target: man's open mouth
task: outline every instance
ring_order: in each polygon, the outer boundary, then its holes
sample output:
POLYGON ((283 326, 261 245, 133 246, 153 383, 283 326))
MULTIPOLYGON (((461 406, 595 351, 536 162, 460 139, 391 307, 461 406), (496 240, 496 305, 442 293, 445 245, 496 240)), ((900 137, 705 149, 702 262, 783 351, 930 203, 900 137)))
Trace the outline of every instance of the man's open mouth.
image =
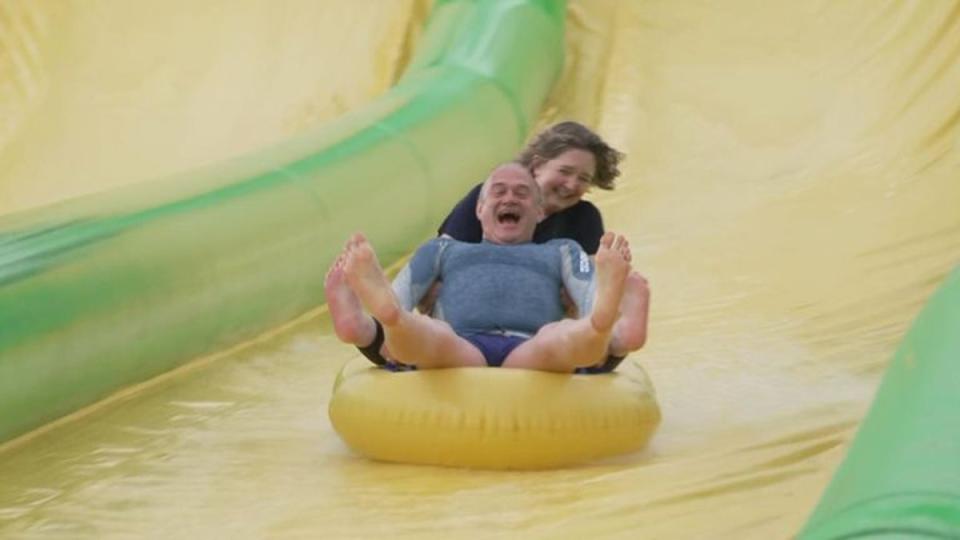
POLYGON ((520 219, 520 213, 512 210, 504 210, 506 211, 499 212, 496 217, 498 224, 515 224, 519 223, 520 219))

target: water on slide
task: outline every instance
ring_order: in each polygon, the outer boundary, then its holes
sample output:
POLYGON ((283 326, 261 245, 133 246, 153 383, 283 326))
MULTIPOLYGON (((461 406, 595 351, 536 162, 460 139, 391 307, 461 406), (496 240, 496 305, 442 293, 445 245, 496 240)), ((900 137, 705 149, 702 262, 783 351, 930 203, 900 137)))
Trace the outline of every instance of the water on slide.
MULTIPOLYGON (((889 358, 919 308, 960 256, 960 151, 957 147, 960 85, 960 6, 951 1, 702 2, 578 0, 568 7, 567 66, 539 121, 575 118, 593 126, 629 155, 618 190, 589 196, 601 207, 608 228, 627 234, 654 293, 650 343, 630 359, 645 366, 657 387, 665 419, 648 450, 622 459, 546 472, 484 472, 374 463, 348 451, 332 430, 325 413, 335 372, 357 352, 336 342, 323 312, 243 347, 200 361, 3 449, 0 455, 0 536, 7 538, 217 538, 456 537, 789 538, 799 530, 846 450, 889 358)), ((184 1, 150 4, 105 1, 41 3, 3 1, 0 9, 0 207, 5 213, 141 180, 133 172, 147 170, 158 176, 267 145, 358 106, 390 87, 430 9, 426 2, 184 1)))

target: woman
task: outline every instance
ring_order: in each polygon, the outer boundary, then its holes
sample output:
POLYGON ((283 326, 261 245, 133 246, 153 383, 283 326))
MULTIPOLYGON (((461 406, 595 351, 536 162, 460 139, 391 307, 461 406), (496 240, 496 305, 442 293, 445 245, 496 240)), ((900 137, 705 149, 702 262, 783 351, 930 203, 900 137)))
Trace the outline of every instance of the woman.
MULTIPOLYGON (((581 198, 594 186, 603 189, 613 189, 615 180, 620 174, 618 166, 623 154, 610 146, 591 130, 577 122, 567 121, 553 125, 541 132, 524 148, 517 161, 529 168, 542 192, 545 217, 537 226, 533 241, 539 243, 558 238, 567 238, 577 241, 589 255, 596 254, 604 229, 600 213, 594 205, 581 198)), ((334 318, 335 332, 342 341, 354 344, 368 359, 379 365, 389 365, 381 354, 383 331, 379 322, 363 314, 358 302, 336 276, 328 275, 325 287, 328 302, 338 302, 341 307, 337 312, 356 315, 339 319, 334 318)), ((646 316, 649 293, 646 281, 639 273, 632 272, 627 280, 623 303, 642 304, 642 310, 632 309, 628 311, 644 313, 642 320, 620 320, 615 328, 609 357, 604 363, 581 371, 592 372, 612 371, 627 354, 642 347, 646 338, 646 316)), ((482 242, 482 232, 476 209, 482 184, 478 184, 457 204, 438 229, 438 234, 466 242, 482 242)))

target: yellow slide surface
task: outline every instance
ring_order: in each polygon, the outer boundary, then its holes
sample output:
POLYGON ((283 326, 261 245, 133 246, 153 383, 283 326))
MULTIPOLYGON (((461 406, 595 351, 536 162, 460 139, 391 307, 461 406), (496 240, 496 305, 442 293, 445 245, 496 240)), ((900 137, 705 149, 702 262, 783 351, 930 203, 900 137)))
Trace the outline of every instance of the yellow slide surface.
MULTIPOLYGON (((645 453, 564 470, 525 473, 447 469, 375 463, 349 452, 330 427, 326 411, 335 374, 357 351, 337 341, 323 312, 247 346, 197 363, 3 449, 0 455, 0 538, 531 538, 791 538, 802 527, 848 446, 890 356, 925 300, 960 258, 960 3, 947 1, 717 2, 578 0, 568 6, 566 69, 540 119, 540 126, 565 118, 587 122, 628 155, 618 190, 589 196, 603 211, 606 227, 629 236, 636 266, 651 280, 653 302, 650 342, 629 360, 643 365, 656 386, 664 421, 645 453)), ((12 0, 0 2, 0 213, 9 213, 148 179, 131 175, 148 169, 159 177, 268 146, 362 105, 388 89, 402 71, 431 5, 422 1, 221 0, 153 2, 12 0)))

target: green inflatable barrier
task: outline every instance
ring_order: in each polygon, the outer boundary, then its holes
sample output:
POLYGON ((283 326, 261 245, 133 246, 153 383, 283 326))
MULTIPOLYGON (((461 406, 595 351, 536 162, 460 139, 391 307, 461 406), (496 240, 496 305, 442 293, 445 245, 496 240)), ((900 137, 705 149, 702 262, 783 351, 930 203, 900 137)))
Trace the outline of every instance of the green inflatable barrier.
POLYGON ((848 454, 800 538, 807 540, 861 538, 960 538, 960 269, 956 269, 929 302, 906 337, 886 373, 873 405, 848 454))
POLYGON ((388 264, 428 237, 451 206, 496 163, 513 157, 525 139, 531 121, 562 67, 564 4, 563 0, 438 0, 420 47, 403 78, 387 95, 320 130, 243 158, 187 174, 0 219, 0 420, 0 442, 8 440, 135 383, 274 327, 324 302, 321 279, 350 232, 363 229, 388 264))

